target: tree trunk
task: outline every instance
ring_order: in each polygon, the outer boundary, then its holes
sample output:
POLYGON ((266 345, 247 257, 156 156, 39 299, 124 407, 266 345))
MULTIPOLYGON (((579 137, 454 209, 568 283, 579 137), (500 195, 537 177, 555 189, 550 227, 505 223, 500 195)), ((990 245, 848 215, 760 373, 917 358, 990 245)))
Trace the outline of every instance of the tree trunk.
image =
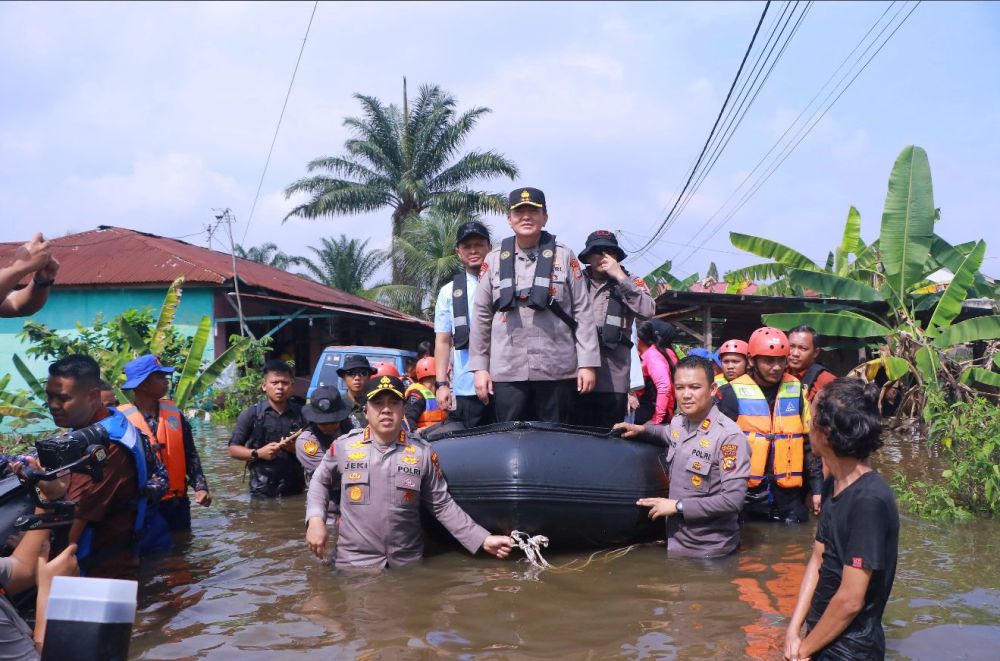
POLYGON ((397 248, 397 240, 402 231, 405 211, 402 207, 397 207, 392 216, 392 234, 390 248, 390 253, 392 276, 392 284, 401 284, 403 277, 403 269, 402 260, 397 248))

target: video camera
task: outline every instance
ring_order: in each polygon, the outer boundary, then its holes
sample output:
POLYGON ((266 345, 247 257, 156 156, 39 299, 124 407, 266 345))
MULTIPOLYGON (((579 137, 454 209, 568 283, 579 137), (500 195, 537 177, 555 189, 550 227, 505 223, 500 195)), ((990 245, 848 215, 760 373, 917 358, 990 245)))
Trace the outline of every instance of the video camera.
MULTIPOLYGON (((105 427, 96 424, 91 426, 35 442, 39 463, 47 470, 39 471, 29 467, 22 469, 14 481, 12 476, 0 481, 0 520, 4 520, 3 511, 6 507, 19 508, 20 513, 10 526, 13 530, 22 531, 45 529, 55 529, 55 537, 52 547, 52 556, 58 554, 68 544, 68 527, 72 522, 75 514, 76 502, 64 499, 50 501, 42 499, 37 488, 39 483, 58 479, 73 473, 89 475, 96 482, 103 478, 103 464, 106 460, 110 438, 105 427), (30 511, 35 507, 45 509, 45 513, 35 514, 30 511)), ((13 531, 6 528, 1 534, 13 531)))

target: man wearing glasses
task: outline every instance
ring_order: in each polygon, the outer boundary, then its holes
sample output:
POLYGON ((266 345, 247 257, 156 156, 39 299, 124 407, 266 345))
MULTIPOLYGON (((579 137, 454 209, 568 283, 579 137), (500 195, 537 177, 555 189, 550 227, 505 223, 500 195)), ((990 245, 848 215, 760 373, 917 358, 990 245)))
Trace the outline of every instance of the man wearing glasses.
POLYGON ((337 369, 337 374, 343 379, 347 392, 345 399, 350 412, 349 418, 353 424, 353 428, 358 429, 364 428, 368 425, 365 409, 366 398, 364 392, 367 382, 376 371, 364 356, 353 354, 347 355, 341 367, 337 369))

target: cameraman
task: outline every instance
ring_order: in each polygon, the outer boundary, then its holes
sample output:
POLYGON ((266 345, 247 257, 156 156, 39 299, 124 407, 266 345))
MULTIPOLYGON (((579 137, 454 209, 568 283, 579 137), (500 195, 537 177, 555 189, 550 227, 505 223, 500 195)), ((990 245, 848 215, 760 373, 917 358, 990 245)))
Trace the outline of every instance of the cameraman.
POLYGON ((32 239, 16 249, 13 262, 8 266, 0 269, 0 317, 21 317, 30 315, 40 310, 47 300, 50 288, 54 282, 59 266, 58 261, 52 256, 49 243, 45 241, 41 233, 36 233, 32 239), (26 276, 34 274, 31 280, 23 289, 15 290, 19 282, 26 276))
POLYGON ((97 424, 105 428, 110 439, 101 481, 93 481, 89 475, 70 474, 67 497, 77 504, 74 520, 69 532, 69 541, 78 545, 77 558, 84 575, 102 578, 136 579, 138 566, 137 542, 145 517, 147 477, 147 461, 141 436, 121 412, 103 406, 99 389, 100 371, 96 362, 88 356, 70 355, 55 362, 50 366, 46 390, 48 406, 56 426, 76 430, 97 424))
MULTIPOLYGON (((46 619, 45 615, 51 582, 54 576, 73 576, 77 574, 76 545, 71 544, 55 558, 48 562, 50 530, 37 530, 26 533, 10 557, 0 558, 0 598, 0 659, 37 659, 44 639, 46 619), (6 598, 6 594, 15 594, 37 585, 35 625, 34 633, 20 616, 12 603, 6 598)), ((58 480, 48 483, 41 483, 40 488, 48 499, 57 500, 65 495, 65 485, 58 480)), ((45 510, 37 507, 36 514, 42 514, 45 510)))

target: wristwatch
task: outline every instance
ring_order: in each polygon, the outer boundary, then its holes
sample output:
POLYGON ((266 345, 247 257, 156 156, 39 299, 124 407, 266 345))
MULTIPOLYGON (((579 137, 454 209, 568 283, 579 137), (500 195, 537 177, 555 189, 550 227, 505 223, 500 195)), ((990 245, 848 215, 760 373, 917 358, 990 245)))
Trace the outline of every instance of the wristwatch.
POLYGON ((259 459, 259 455, 257 449, 252 449, 251 454, 252 461, 253 460, 257 460, 259 459))
POLYGON ((439 388, 443 386, 447 386, 450 387, 450 382, 446 380, 447 381, 435 381, 434 383, 435 389, 439 388))
POLYGON ((675 507, 677 512, 683 514, 683 502, 679 499, 676 503, 675 507))

